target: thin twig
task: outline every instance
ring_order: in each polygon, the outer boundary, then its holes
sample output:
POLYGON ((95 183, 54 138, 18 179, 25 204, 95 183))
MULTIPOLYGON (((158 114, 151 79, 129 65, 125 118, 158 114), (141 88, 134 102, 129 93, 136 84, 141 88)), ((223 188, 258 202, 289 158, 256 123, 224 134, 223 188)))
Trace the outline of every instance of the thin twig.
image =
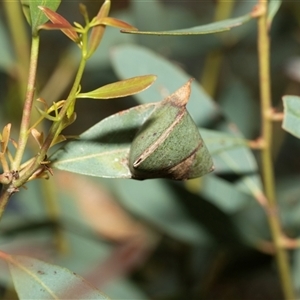
POLYGON ((286 300, 295 299, 294 294, 288 258, 287 252, 282 246, 281 240, 282 232, 276 199, 275 192, 275 188, 274 171, 272 157, 272 121, 268 114, 272 108, 271 101, 270 74, 270 52, 269 48, 270 41, 268 33, 267 14, 267 0, 260 0, 258 5, 261 6, 259 10, 263 12, 258 18, 258 44, 259 66, 260 92, 261 102, 262 136, 265 146, 261 151, 262 174, 266 196, 268 201, 267 214, 275 250, 275 254, 279 272, 283 293, 286 300))

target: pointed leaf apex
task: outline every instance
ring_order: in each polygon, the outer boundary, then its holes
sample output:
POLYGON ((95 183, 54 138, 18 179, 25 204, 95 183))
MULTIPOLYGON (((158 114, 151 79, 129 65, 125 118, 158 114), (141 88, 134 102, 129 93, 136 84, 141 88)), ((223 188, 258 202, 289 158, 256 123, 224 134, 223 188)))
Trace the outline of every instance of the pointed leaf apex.
POLYGON ((191 85, 194 78, 190 78, 189 81, 171 95, 164 99, 165 102, 170 102, 174 105, 179 107, 183 107, 187 105, 190 96, 191 90, 191 85))
POLYGON ((44 24, 40 26, 39 25, 39 29, 44 29, 48 30, 55 29, 59 29, 67 36, 72 40, 77 43, 78 43, 80 39, 74 27, 63 17, 59 14, 46 7, 42 6, 38 6, 38 7, 49 19, 53 24, 53 25, 48 24, 44 24))
POLYGON ((111 4, 109 0, 106 0, 101 7, 97 15, 93 20, 92 22, 94 21, 100 24, 92 28, 91 34, 89 40, 89 45, 87 57, 88 58, 94 53, 101 41, 104 34, 105 29, 106 25, 102 24, 102 20, 108 16, 110 10, 110 6, 111 4))

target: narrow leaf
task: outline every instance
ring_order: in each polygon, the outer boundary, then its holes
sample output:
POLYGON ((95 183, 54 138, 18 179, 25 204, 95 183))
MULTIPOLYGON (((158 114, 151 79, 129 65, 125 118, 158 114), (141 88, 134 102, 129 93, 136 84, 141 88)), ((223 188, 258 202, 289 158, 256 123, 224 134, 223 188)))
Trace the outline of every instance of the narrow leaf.
POLYGON ((194 35, 208 34, 220 32, 227 31, 233 28, 241 25, 252 19, 252 17, 250 14, 246 14, 246 15, 236 18, 229 19, 208 24, 184 29, 168 31, 160 31, 156 32, 128 30, 121 30, 121 32, 126 33, 136 34, 153 35, 194 35))
MULTIPOLYGON (((88 58, 94 53, 102 39, 105 29, 105 25, 97 25, 98 26, 93 27, 89 40, 89 44, 87 58, 88 58)), ((110 9, 111 4, 110 0, 105 0, 98 13, 94 20, 98 21, 101 24, 102 19, 108 16, 110 9)))
POLYGON ((57 30, 68 29, 73 28, 72 25, 58 24, 48 23, 46 23, 44 24, 40 26, 39 25, 39 29, 50 30, 57 30))
POLYGON ((218 131, 201 128, 201 134, 207 146, 209 151, 213 157, 213 159, 216 169, 215 171, 220 173, 225 172, 233 172, 237 174, 250 173, 257 171, 257 165, 255 160, 250 150, 246 140, 241 137, 240 135, 236 135, 218 131))
POLYGON ((116 178, 131 178, 131 174, 128 165, 128 159, 131 142, 139 129, 152 112, 156 105, 154 104, 147 104, 138 106, 115 114, 103 120, 89 129, 81 135, 78 140, 71 141, 52 155, 49 160, 53 161, 52 167, 59 169, 81 174, 99 177, 116 178))
MULTIPOLYGON (((188 81, 191 76, 175 65, 161 56, 147 48, 130 44, 126 45, 121 45, 115 48, 112 53, 112 62, 114 70, 120 79, 124 79, 139 75, 148 74, 156 74, 158 78, 154 83, 152 88, 148 89, 144 92, 136 95, 135 98, 142 104, 154 102, 166 95, 166 91, 174 92, 179 86, 188 81)), ((195 81, 192 84, 192 91, 190 99, 187 105, 188 110, 196 124, 202 126, 210 124, 211 120, 219 117, 220 111, 213 101, 205 92, 201 86, 195 81)))
POLYGON ((273 19, 280 7, 282 3, 282 1, 280 0, 271 0, 269 1, 268 10, 268 19, 269 27, 271 24, 273 19))
POLYGON ((101 24, 113 27, 122 28, 128 30, 138 30, 137 28, 121 20, 109 17, 105 17, 101 22, 101 24))
POLYGON ((147 75, 143 76, 139 76, 109 84, 95 90, 89 92, 77 94, 77 98, 81 98, 104 99, 109 99, 123 97, 136 94, 148 88, 156 79, 156 75, 147 75))
POLYGON ((161 233, 188 244, 197 245, 206 244, 212 242, 212 238, 209 232, 203 228, 202 224, 197 224, 182 204, 185 198, 181 198, 179 194, 164 181, 156 179, 143 181, 125 180, 119 180, 115 179, 113 187, 113 192, 118 198, 118 202, 134 215, 150 224, 153 224, 161 233))
POLYGON ((17 293, 20 299, 109 299, 103 295, 100 291, 93 287, 83 278, 67 269, 25 256, 12 255, 7 257, 7 260, 17 293))
POLYGON ((8 123, 3 129, 2 133, 1 146, 1 152, 4 153, 5 153, 7 148, 10 136, 11 128, 11 123, 8 123))
POLYGON ((29 1, 27 0, 20 0, 20 2, 22 6, 23 13, 28 23, 29 24, 31 25, 32 24, 31 19, 30 8, 29 1))
POLYGON ((298 96, 284 96, 283 99, 284 109, 284 113, 283 126, 282 124, 283 129, 290 133, 298 138, 300 138, 300 97, 298 96))
POLYGON ((32 128, 34 129, 31 129, 31 133, 34 138, 38 144, 41 149, 41 147, 44 141, 44 136, 43 132, 38 131, 36 128, 32 128))
MULTIPOLYGON (((120 78, 126 78, 138 74, 143 70, 148 73, 158 73, 158 78, 151 88, 142 93, 136 95, 135 98, 141 103, 148 103, 160 98, 163 91, 174 91, 178 85, 188 80, 190 76, 177 67, 173 65, 165 59, 145 48, 131 45, 119 46, 114 50, 112 58, 114 69, 120 78)), ((216 167, 216 172, 223 172, 227 173, 233 171, 239 173, 256 172, 257 166, 255 159, 252 152, 242 138, 235 127, 228 123, 228 125, 222 124, 219 130, 231 133, 221 137, 222 131, 216 136, 217 131, 211 132, 201 128, 201 135, 213 157, 214 163, 216 167), (224 147, 223 143, 224 139, 228 151, 218 151, 217 146, 219 145, 220 150, 224 147)), ((201 127, 211 125, 211 120, 220 119, 220 110, 213 102, 203 90, 201 86, 194 81, 192 85, 192 93, 187 108, 196 124, 201 127)))
POLYGON ((61 0, 40 0, 38 1, 28 1, 24 2, 28 5, 29 5, 30 15, 32 30, 33 35, 37 35, 38 27, 43 24, 48 20, 48 18, 39 8, 39 6, 44 6, 52 10, 52 11, 56 11, 60 4, 61 0))
POLYGON ((79 10, 82 16, 83 16, 86 23, 89 23, 89 17, 87 9, 85 5, 81 3, 79 3, 79 10))
POLYGON ((64 135, 60 135, 55 138, 54 139, 51 144, 51 147, 59 143, 66 141, 67 139, 64 135))
MULTIPOLYGON (((49 18, 52 23, 56 25, 58 29, 59 29, 67 36, 72 40, 77 43, 79 41, 79 37, 76 31, 72 25, 63 17, 59 14, 52 10, 48 8, 43 6, 39 6, 39 9, 49 18)), ((39 26, 39 29, 50 29, 46 26, 39 26)))

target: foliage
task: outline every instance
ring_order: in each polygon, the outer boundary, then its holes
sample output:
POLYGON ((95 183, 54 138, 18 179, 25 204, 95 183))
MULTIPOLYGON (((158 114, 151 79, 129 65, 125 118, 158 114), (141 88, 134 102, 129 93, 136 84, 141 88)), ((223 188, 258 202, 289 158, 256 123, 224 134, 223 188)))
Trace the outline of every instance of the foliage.
POLYGON ((95 1, 87 6, 79 4, 82 26, 77 5, 44 0, 2 3, 8 23, 0 23, 1 46, 0 50, 1 86, 0 113, 1 139, 0 158, 2 169, 0 253, 2 271, 0 277, 4 299, 25 299, 32 297, 43 299, 148 299, 255 299, 256 295, 265 299, 283 298, 290 299, 300 294, 298 237, 299 227, 298 173, 299 103, 299 93, 298 58, 291 60, 300 47, 293 34, 298 28, 297 19, 300 9, 298 4, 275 1, 239 2, 216 1, 216 5, 192 2, 176 3, 130 1, 130 5, 119 9, 117 1, 95 1), (159 177, 181 179, 201 176, 211 171, 211 156, 215 171, 203 177, 181 182, 166 179, 132 180, 159 177), (180 163, 190 159, 190 150, 200 158, 191 160, 192 173, 184 169, 180 163), (31 46, 26 31, 23 12, 31 29, 31 46), (146 163, 143 171, 132 168, 141 160, 146 163), (182 159, 180 147, 189 149, 182 159), (161 161, 170 161, 168 167, 161 168, 161 161), (184 175, 174 176, 173 169, 182 171, 184 175), (296 137, 285 134, 282 128, 296 137), (190 133, 195 135, 190 144, 190 133), (199 78, 191 83, 190 77, 199 78), (270 59, 268 45, 272 54, 270 59))

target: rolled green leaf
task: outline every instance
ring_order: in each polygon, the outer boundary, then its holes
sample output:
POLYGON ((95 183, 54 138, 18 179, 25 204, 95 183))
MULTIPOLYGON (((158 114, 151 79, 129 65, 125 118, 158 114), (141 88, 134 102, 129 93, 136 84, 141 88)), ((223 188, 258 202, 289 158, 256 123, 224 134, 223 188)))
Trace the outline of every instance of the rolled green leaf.
POLYGON ((190 87, 192 79, 174 93, 162 101, 141 128, 133 141, 130 149, 129 162, 129 166, 133 177, 137 179, 158 178, 168 178, 177 180, 181 180, 199 177, 205 175, 213 170, 213 162, 196 125, 186 109, 186 105, 189 98, 191 89, 190 87))

